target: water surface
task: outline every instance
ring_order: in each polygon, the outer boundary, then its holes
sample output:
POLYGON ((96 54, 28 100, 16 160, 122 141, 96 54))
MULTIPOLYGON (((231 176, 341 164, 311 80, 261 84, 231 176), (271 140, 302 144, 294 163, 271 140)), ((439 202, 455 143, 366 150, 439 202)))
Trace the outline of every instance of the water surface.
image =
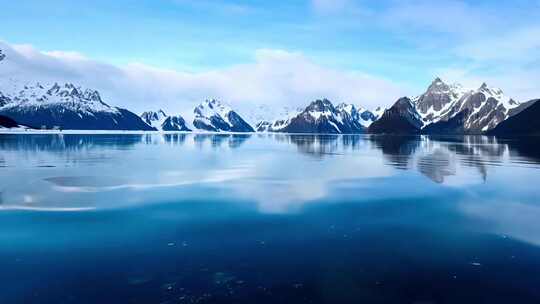
POLYGON ((88 135, 27 134, 0 136, 0 303, 412 303, 540 303, 540 149, 535 138, 502 141, 489 137, 406 137, 362 136, 160 134, 88 135))

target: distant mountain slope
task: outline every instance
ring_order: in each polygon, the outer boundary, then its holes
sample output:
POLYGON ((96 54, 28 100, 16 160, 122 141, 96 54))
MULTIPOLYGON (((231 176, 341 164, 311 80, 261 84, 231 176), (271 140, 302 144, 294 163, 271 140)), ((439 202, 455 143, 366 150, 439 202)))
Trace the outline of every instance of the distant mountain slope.
POLYGON ((335 106, 327 99, 322 99, 314 101, 304 109, 293 115, 276 120, 272 122, 266 121, 262 121, 257 124, 256 128, 258 132, 264 132, 303 133, 351 134, 364 133, 369 125, 378 117, 371 112, 353 105, 342 103, 335 106))
POLYGON ((226 131, 229 132, 254 132, 255 130, 237 113, 229 107, 217 100, 213 99, 211 100, 207 100, 196 107, 194 111, 195 116, 193 121, 193 125, 196 129, 214 132, 226 131))
POLYGON ((23 125, 39 128, 45 128, 50 129, 55 128, 85 130, 155 130, 141 120, 139 116, 127 110, 110 106, 102 101, 100 94, 96 90, 85 89, 68 83, 61 85, 56 83, 50 86, 37 83, 33 85, 25 85, 18 87, 16 83, 10 91, 0 92, 0 115, 6 116, 23 125))
POLYGON ((160 131, 192 131, 186 126, 186 122, 183 117, 179 115, 175 116, 170 116, 166 114, 162 109, 157 111, 150 111, 142 113, 141 117, 147 124, 160 131))
POLYGON ((536 135, 540 135, 540 99, 529 102, 532 103, 517 114, 514 115, 502 122, 495 128, 487 133, 490 135, 503 136, 536 135))
POLYGON ((417 112, 409 98, 405 97, 398 100, 392 107, 385 111, 381 118, 376 121, 369 127, 368 132, 374 134, 419 134, 423 124, 420 116, 417 112))
POLYGON ((508 114, 509 114, 509 117, 511 117, 518 114, 522 111, 535 104, 537 100, 531 100, 526 102, 520 103, 520 105, 519 106, 510 110, 508 114))

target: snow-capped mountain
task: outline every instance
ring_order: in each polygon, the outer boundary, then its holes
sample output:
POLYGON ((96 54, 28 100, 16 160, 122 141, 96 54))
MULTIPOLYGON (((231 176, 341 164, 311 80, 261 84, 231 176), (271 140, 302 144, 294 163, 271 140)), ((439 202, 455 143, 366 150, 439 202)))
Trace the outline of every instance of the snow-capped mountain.
POLYGON ((394 105, 383 113, 382 117, 375 121, 368 129, 370 133, 379 134, 416 134, 420 132, 423 125, 422 118, 415 108, 413 103, 408 97, 402 97, 394 105))
POLYGON ((141 114, 141 119, 149 125, 159 131, 192 131, 186 126, 186 122, 183 117, 179 115, 175 116, 169 116, 161 109, 157 111, 151 111, 145 112, 141 114))
POLYGON ((50 85, 38 83, 30 85, 23 85, 13 80, 8 82, 4 82, 0 88, 0 115, 6 116, 16 121, 20 124, 37 128, 51 128, 89 130, 154 130, 135 114, 127 110, 110 106, 103 101, 98 91, 82 88, 69 83, 61 85, 57 83, 50 85))
POLYGON ((254 132, 254 129, 237 113, 228 106, 215 99, 207 100, 199 105, 194 110, 194 116, 193 125, 196 129, 215 132, 225 131, 230 132, 254 132))
POLYGON ((490 87, 485 83, 477 89, 465 89, 461 85, 457 84, 448 85, 439 78, 436 78, 426 92, 413 100, 416 109, 422 117, 426 133, 478 133, 485 132, 494 128, 501 122, 511 116, 513 110, 521 105, 512 99, 505 96, 502 90, 490 87))
POLYGON ((296 133, 318 133, 349 134, 362 133, 378 118, 375 114, 365 109, 357 107, 351 104, 342 103, 336 106, 326 99, 314 101, 304 109, 286 117, 272 121, 261 121, 256 126, 257 132, 273 132, 296 133))
POLYGON ((468 91, 458 84, 448 85, 439 78, 437 77, 430 85, 425 93, 413 99, 413 103, 415 104, 417 112, 422 116, 423 120, 426 124, 436 122, 441 119, 441 114, 448 110, 450 108, 465 95, 468 91))

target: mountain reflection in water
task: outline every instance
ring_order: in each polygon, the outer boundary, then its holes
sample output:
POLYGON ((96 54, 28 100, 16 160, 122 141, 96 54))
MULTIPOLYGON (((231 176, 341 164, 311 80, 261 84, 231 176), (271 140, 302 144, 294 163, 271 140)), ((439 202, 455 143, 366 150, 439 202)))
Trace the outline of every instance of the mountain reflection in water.
MULTIPOLYGON (((444 183, 445 177, 456 175, 458 169, 456 163, 476 169, 484 182, 489 176, 489 167, 500 166, 502 162, 507 161, 516 164, 540 164, 540 142, 534 138, 521 138, 499 141, 495 137, 475 136, 386 136, 364 135, 298 135, 276 134, 194 134, 184 133, 150 134, 125 134, 121 135, 105 134, 90 135, 64 134, 0 135, 0 151, 16 151, 20 154, 47 152, 58 154, 68 154, 74 151, 107 151, 136 150, 138 146, 167 144, 173 146, 182 146, 187 144, 198 149, 209 149, 218 150, 240 148, 253 137, 261 141, 273 141, 280 144, 288 144, 296 147, 299 153, 318 159, 337 157, 341 154, 359 152, 359 158, 363 151, 380 151, 385 159, 385 164, 400 170, 416 170, 437 183, 444 183)), ((10 166, 3 155, 0 158, 0 167, 10 166)))
MULTIPOLYGON (((224 134, 199 134, 179 133, 161 134, 114 134, 84 135, 70 134, 0 135, 1 166, 5 168, 3 178, 4 204, 45 206, 54 201, 56 207, 69 197, 74 207, 103 208, 104 204, 99 196, 116 198, 118 206, 129 205, 136 201, 170 200, 177 196, 191 196, 195 185, 219 190, 214 194, 225 196, 230 192, 243 199, 256 200, 261 209, 276 213, 296 208, 307 202, 332 196, 340 187, 365 189, 362 195, 368 197, 375 194, 373 183, 377 181, 385 182, 400 176, 400 172, 420 175, 435 183, 448 185, 486 183, 497 167, 537 167, 540 159, 536 142, 527 138, 501 141, 493 137, 471 136, 451 137, 348 135, 224 134), (15 173, 9 178, 8 172, 20 172, 24 167, 28 176, 15 173), (125 192, 138 191, 137 197, 125 192)), ((199 196, 204 197, 207 193, 201 189, 199 196)))

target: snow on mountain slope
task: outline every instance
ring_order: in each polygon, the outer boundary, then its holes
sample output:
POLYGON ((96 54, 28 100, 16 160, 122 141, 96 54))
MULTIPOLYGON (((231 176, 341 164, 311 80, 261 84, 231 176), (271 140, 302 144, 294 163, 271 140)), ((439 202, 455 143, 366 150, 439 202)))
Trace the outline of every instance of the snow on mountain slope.
POLYGON ((23 107, 40 107, 52 105, 61 105, 76 111, 93 112, 105 112, 118 113, 118 109, 110 106, 102 101, 101 97, 98 91, 88 89, 84 89, 78 86, 68 83, 61 85, 57 83, 51 84, 44 84, 40 83, 30 84, 22 84, 14 79, 3 85, 0 86, 0 90, 3 96, 8 98, 10 102, 5 105, 23 107))
POLYGON ((140 115, 144 122, 158 130, 162 130, 161 128, 163 123, 168 116, 166 115, 164 111, 160 109, 160 110, 153 112, 155 111, 150 111, 144 112, 140 115))
POLYGON ((193 124, 194 128, 201 130, 216 132, 224 131, 229 132, 254 132, 254 130, 241 116, 228 106, 215 99, 207 100, 196 107, 193 112, 194 114, 193 124))
POLYGON ((458 84, 449 85, 443 82, 440 78, 436 78, 425 93, 412 100, 417 111, 421 116, 425 127, 434 124, 438 124, 429 128, 431 130, 443 131, 450 134, 452 130, 441 130, 442 126, 453 126, 457 132, 472 133, 480 133, 491 129, 509 117, 512 110, 519 107, 519 103, 505 96, 501 89, 491 88, 485 83, 478 89, 466 89, 458 84), (459 119, 455 119, 453 123, 446 123, 459 114, 459 119), (456 124, 458 120, 462 126, 456 124))
POLYGON ((415 108, 413 103, 408 97, 402 97, 395 104, 383 113, 382 117, 375 121, 369 128, 369 133, 380 134, 419 134, 423 124, 422 119, 415 108))
POLYGON ((342 126, 342 116, 338 110, 333 105, 330 101, 326 99, 313 101, 309 106, 306 107, 304 111, 289 120, 287 125, 278 131, 290 133, 326 133, 337 134, 342 133, 341 129, 345 127, 342 126))
POLYGON ((294 116, 279 120, 274 121, 265 131, 277 132, 300 133, 324 133, 341 134, 362 133, 365 128, 360 122, 360 113, 354 105, 345 104, 341 104, 336 107, 327 99, 323 99, 314 101, 301 112, 294 116))
POLYGON ((465 95, 468 91, 458 84, 448 85, 439 78, 437 77, 428 88, 425 93, 413 99, 412 99, 417 111, 422 117, 425 123, 432 123, 437 121, 441 118, 441 114, 448 110, 450 108, 465 95))
POLYGON ((350 104, 342 103, 336 106, 326 99, 314 101, 304 109, 295 111, 289 112, 287 116, 284 115, 277 119, 273 120, 263 120, 256 124, 256 130, 259 132, 278 132, 301 133, 334 133, 341 134, 362 133, 377 119, 377 115, 372 112, 360 107, 350 104))
POLYGON ((375 116, 375 120, 376 120, 380 119, 386 110, 386 108, 384 107, 378 107, 373 111, 372 112, 375 116))
POLYGON ((186 122, 183 117, 179 115, 175 116, 170 116, 168 115, 161 109, 157 111, 150 111, 142 113, 141 117, 146 123, 159 131, 192 131, 186 126, 186 122))
POLYGON ((352 124, 357 124, 357 123, 361 125, 361 127, 366 128, 370 126, 373 122, 377 120, 377 115, 370 111, 364 108, 360 107, 356 107, 355 105, 342 103, 335 108, 340 112, 341 116, 346 116, 341 118, 342 120, 346 119, 350 119, 352 124))
POLYGON ((103 101, 98 91, 87 89, 68 83, 60 85, 58 83, 50 84, 37 83, 33 84, 25 84, 13 79, 0 82, 0 114, 11 118, 21 124, 38 128, 54 128, 88 130, 153 130, 135 114, 127 110, 110 106, 103 101))

